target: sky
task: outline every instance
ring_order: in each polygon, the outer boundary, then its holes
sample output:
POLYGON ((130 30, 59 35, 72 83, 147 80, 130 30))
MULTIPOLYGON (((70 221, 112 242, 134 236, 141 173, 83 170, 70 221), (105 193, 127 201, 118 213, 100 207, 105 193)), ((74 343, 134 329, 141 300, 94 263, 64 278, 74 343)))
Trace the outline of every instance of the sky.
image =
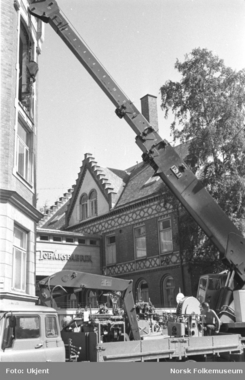
MULTIPOLYGON (((172 141, 169 127, 172 119, 165 119, 161 108, 160 87, 169 80, 176 81, 181 78, 174 66, 177 59, 183 62, 186 54, 199 47, 208 49, 224 61, 225 65, 237 71, 245 68, 245 51, 244 47, 245 35, 245 0, 58 0, 57 2, 62 12, 130 100, 141 110, 140 98, 147 94, 157 96, 158 108, 159 132, 162 138, 172 141)), ((39 69, 37 81, 38 85, 38 136, 37 181, 38 207, 51 206, 75 184, 85 153, 91 153, 100 166, 121 169, 126 169, 141 161, 141 151, 135 143, 135 134, 126 122, 115 115, 115 107, 51 27, 46 23, 44 41, 41 54, 38 59, 39 69)))

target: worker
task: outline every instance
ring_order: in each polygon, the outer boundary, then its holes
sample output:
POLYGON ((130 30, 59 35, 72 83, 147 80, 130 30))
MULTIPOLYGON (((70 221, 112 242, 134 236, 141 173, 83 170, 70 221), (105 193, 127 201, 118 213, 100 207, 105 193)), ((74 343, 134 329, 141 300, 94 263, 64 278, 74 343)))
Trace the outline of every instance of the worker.
POLYGON ((65 316, 62 321, 62 326, 63 330, 72 320, 72 317, 70 316, 65 316))
POLYGON ((85 306, 83 314, 83 318, 84 322, 89 322, 90 313, 87 306, 85 306))
POLYGON ((207 302, 204 302, 201 306, 201 315, 204 315, 204 330, 205 330, 207 334, 204 335, 211 335, 213 332, 218 333, 219 333, 221 324, 221 322, 214 310, 212 310, 207 302))

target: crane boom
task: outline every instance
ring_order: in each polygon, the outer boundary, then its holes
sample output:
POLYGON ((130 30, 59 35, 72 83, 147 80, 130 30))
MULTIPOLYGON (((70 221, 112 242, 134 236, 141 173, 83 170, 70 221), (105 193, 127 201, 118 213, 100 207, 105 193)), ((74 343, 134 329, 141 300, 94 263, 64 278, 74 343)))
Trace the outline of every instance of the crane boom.
POLYGON ((243 283, 245 282, 245 240, 240 232, 200 182, 182 160, 175 150, 167 141, 162 139, 119 87, 66 19, 61 13, 56 1, 46 0, 38 0, 30 4, 29 11, 33 16, 40 18, 44 22, 49 23, 85 68, 116 107, 116 113, 120 118, 124 118, 136 134, 136 143, 143 152, 143 160, 149 163, 154 168, 155 172, 169 188, 202 229, 219 251, 225 260, 226 264, 236 271, 243 283))
MULTIPOLYGON (((84 289, 108 291, 118 292, 122 293, 122 298, 130 327, 134 340, 140 340, 139 328, 138 325, 133 296, 132 286, 133 280, 127 280, 110 277, 83 272, 68 270, 65 270, 58 272, 51 276, 45 278, 39 282, 40 292, 40 299, 43 305, 54 307, 53 303, 55 296, 54 290, 64 289, 67 293, 80 291, 84 289)), ((60 296, 59 291, 56 296, 60 296)))

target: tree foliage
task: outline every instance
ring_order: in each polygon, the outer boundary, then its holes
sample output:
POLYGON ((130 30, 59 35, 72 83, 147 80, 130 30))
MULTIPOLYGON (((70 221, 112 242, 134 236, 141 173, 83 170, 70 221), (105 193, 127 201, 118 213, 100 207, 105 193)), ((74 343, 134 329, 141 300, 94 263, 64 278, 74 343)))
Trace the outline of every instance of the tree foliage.
MULTIPOLYGON (((175 67, 181 75, 181 80, 177 82, 169 81, 161 87, 161 107, 167 118, 170 111, 174 116, 174 121, 171 125, 171 131, 174 142, 184 143, 189 142, 189 153, 186 161, 196 175, 202 182, 221 207, 242 232, 244 231, 245 221, 245 130, 244 122, 245 112, 245 70, 235 71, 225 66, 223 61, 206 49, 196 48, 190 54, 185 56, 184 62, 176 61, 175 67)), ((209 247, 210 251, 214 248, 209 246, 202 231, 192 225, 189 237, 183 230, 185 240, 187 236, 192 242, 192 247, 198 248, 209 247)))

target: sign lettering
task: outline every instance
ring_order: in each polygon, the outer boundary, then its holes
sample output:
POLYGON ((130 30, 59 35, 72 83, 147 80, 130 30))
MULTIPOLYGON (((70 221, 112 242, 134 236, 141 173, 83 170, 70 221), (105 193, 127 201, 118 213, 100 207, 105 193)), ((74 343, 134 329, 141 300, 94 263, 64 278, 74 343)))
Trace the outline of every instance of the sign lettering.
POLYGON ((84 262, 92 262, 92 258, 90 255, 70 254, 65 254, 59 253, 56 251, 43 251, 41 250, 36 252, 39 254, 39 260, 60 260, 64 261, 65 260, 69 261, 84 262))
POLYGON ((101 280, 101 286, 108 286, 108 287, 112 286, 112 280, 110 279, 105 279, 101 280))

